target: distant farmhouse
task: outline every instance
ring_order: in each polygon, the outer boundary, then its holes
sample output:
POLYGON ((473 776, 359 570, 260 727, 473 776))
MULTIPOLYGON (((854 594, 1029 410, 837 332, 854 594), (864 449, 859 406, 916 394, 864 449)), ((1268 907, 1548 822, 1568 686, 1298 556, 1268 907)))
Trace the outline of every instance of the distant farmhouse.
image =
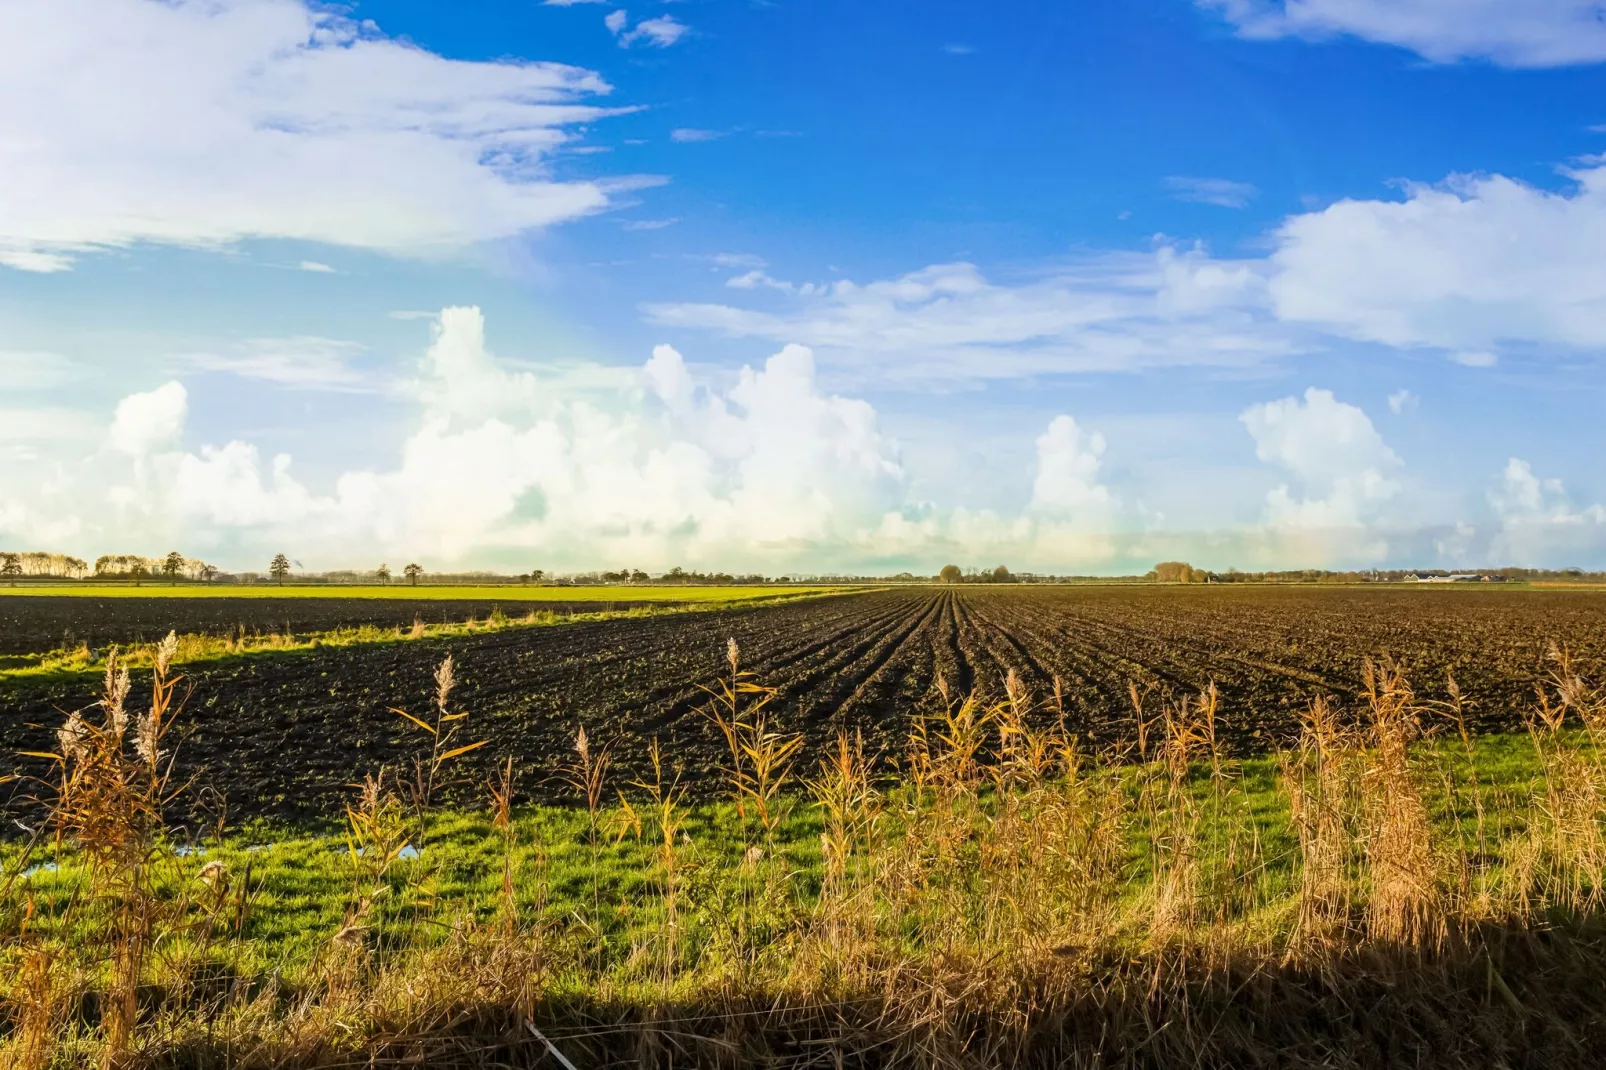
POLYGON ((1406 574, 1404 578, 1405 582, 1437 583, 1496 582, 1506 582, 1506 577, 1495 575, 1471 573, 1439 574, 1420 572, 1406 574))

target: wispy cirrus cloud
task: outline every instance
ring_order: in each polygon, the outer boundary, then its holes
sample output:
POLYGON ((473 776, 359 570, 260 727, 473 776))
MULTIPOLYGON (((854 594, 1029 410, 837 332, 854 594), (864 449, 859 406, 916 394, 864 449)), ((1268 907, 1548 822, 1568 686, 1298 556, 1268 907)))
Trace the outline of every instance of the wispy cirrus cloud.
POLYGON ((605 26, 615 37, 620 47, 627 48, 637 45, 659 48, 667 48, 674 45, 690 33, 691 28, 670 15, 666 15, 642 20, 630 29, 628 10, 619 8, 604 18, 605 26))
POLYGON ((1253 184, 1220 178, 1181 176, 1169 176, 1162 183, 1171 198, 1180 201, 1206 204, 1235 209, 1247 207, 1260 191, 1253 184))
POLYGON ((1606 61, 1606 8, 1597 0, 1315 0, 1195 0, 1201 7, 1219 12, 1249 38, 1303 37, 1316 39, 1344 35, 1408 49, 1432 62, 1447 63, 1481 58, 1508 67, 1553 67, 1606 61))
POLYGON ((1477 369, 1495 366, 1506 352, 1597 360, 1606 342, 1606 206, 1606 159, 1591 159, 1565 172, 1572 187, 1553 192, 1502 176, 1454 177, 1437 184, 1411 184, 1398 199, 1345 199, 1322 210, 1290 215, 1263 237, 1268 253, 1225 260, 1200 249, 1166 245, 1153 254, 1107 253, 1047 264, 1008 280, 992 279, 973 263, 937 264, 877 281, 794 282, 777 276, 760 261, 732 263, 723 300, 648 304, 642 310, 652 324, 712 331, 732 337, 803 342, 869 376, 987 378, 1096 370, 1127 370, 1164 365, 1243 366, 1353 340, 1407 350, 1436 350, 1448 361, 1477 369))
POLYGON ((876 281, 790 282, 757 267, 727 280, 727 290, 781 293, 780 303, 651 303, 642 308, 649 323, 707 330, 733 337, 807 343, 838 364, 887 381, 1000 378, 1071 371, 1120 370, 1169 365, 1246 366, 1299 350, 1297 339, 1271 319, 1261 264, 1213 259, 1201 250, 1163 247, 1154 254, 1106 254, 1048 266, 1031 276, 1007 282, 994 281, 969 262, 933 265, 901 276, 876 281))
POLYGON ((227 373, 244 378, 299 389, 349 392, 377 389, 371 379, 353 366, 353 361, 366 350, 358 343, 312 336, 299 336, 280 339, 250 339, 222 351, 184 354, 178 359, 183 365, 202 371, 227 373))

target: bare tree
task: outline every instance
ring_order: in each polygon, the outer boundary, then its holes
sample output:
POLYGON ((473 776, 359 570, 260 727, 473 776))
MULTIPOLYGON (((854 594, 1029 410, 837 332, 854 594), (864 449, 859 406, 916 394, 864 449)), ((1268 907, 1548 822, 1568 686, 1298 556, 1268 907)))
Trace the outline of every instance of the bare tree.
POLYGON ((375 574, 380 583, 387 585, 390 581, 392 575, 387 563, 382 563, 376 570, 375 574))
POLYGON ((404 574, 411 584, 415 586, 422 575, 424 571, 421 566, 416 563, 409 563, 403 570, 404 574))
POLYGON ((285 554, 279 552, 271 561, 269 569, 270 576, 282 586, 285 578, 290 574, 291 565, 285 554))
POLYGON ((181 553, 174 551, 164 557, 161 570, 164 576, 168 578, 171 583, 176 581, 185 567, 185 559, 181 553))

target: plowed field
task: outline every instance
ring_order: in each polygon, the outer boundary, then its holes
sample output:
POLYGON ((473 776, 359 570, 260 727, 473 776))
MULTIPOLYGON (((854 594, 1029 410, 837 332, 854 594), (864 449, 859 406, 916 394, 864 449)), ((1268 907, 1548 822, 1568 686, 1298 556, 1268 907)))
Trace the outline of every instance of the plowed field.
MULTIPOLYGON (((862 728, 874 747, 899 750, 911 716, 931 702, 938 673, 956 690, 998 694, 1011 668, 1041 697, 1060 679, 1072 725, 1097 743, 1122 739, 1133 731, 1128 682, 1181 693, 1215 681, 1222 692, 1225 733, 1239 751, 1262 749, 1287 736, 1297 710, 1320 692, 1353 707, 1364 657, 1388 654, 1405 664, 1424 695, 1441 695, 1449 671, 1475 703, 1474 722, 1484 728, 1513 726, 1539 678, 1550 641, 1566 643, 1592 668, 1606 659, 1606 595, 1585 591, 1376 588, 1222 587, 1026 587, 908 588, 848 594, 788 604, 513 630, 434 641, 338 648, 193 665, 181 764, 229 796, 231 813, 336 813, 360 774, 405 757, 417 741, 386 707, 425 708, 433 669, 449 648, 457 663, 457 705, 472 712, 472 732, 494 742, 475 755, 482 767, 514 754, 527 794, 562 794, 552 775, 566 756, 577 724, 613 747, 625 775, 635 769, 648 739, 657 736, 692 783, 719 764, 721 749, 699 708, 699 686, 722 672, 726 637, 738 639, 746 668, 780 690, 779 716, 817 741, 841 725, 862 728)), ((0 693, 0 750, 43 749, 62 713, 92 701, 94 681, 75 678, 6 686, 0 693)))

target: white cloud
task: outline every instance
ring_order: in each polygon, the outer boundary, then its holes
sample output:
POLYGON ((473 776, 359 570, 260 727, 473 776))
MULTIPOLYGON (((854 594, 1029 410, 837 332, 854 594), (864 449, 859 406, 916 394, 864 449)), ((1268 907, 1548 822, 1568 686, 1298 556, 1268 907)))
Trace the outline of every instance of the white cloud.
POLYGON ((305 389, 350 390, 364 388, 364 376, 351 367, 351 360, 364 350, 362 346, 351 342, 308 336, 300 336, 284 339, 253 339, 241 343, 228 352, 189 354, 180 359, 191 366, 206 371, 227 372, 241 377, 305 389))
POLYGON ((117 406, 107 440, 114 449, 132 456, 141 457, 158 451, 175 443, 182 432, 187 414, 188 396, 183 384, 171 381, 151 391, 129 395, 122 399, 117 406))
POLYGON ((977 50, 973 46, 960 43, 950 43, 942 46, 942 50, 945 54, 957 56, 966 56, 974 54, 977 50))
POLYGON ((1290 474, 1294 486, 1283 482, 1267 495, 1266 521, 1271 528, 1372 540, 1369 532, 1384 506, 1399 493, 1400 485, 1394 477, 1402 462, 1385 443, 1363 410, 1336 399, 1332 392, 1312 387, 1300 399, 1292 397, 1253 406, 1239 417, 1255 441, 1257 458, 1290 474))
POLYGON ((627 9, 617 9, 604 18, 605 27, 615 36, 621 48, 628 48, 640 43, 649 47, 666 48, 672 46, 690 32, 690 27, 668 15, 642 20, 633 28, 627 29, 629 20, 627 9))
POLYGON ((1391 412, 1397 416, 1413 413, 1419 408, 1420 398, 1410 390, 1403 388, 1390 394, 1387 400, 1391 412))
POLYGON ((862 284, 849 281, 793 284, 756 269, 727 281, 728 288, 777 290, 794 299, 776 311, 707 303, 650 304, 643 307, 649 321, 660 325, 706 329, 733 337, 807 344, 835 359, 890 379, 917 374, 922 383, 945 378, 980 378, 1192 364, 1244 366, 1297 350, 1291 335, 1271 321, 1260 266, 1250 262, 1214 260, 1201 251, 1166 247, 1153 254, 1110 254, 1069 262, 1013 284, 994 283, 969 263, 933 265, 899 277, 862 284))
POLYGON ((331 266, 321 262, 310 260, 301 260, 298 265, 298 269, 305 272, 318 273, 334 273, 335 269, 331 266))
POLYGON ((1500 561, 1529 562, 1539 560, 1558 561, 1568 554, 1582 554, 1597 562, 1606 541, 1606 506, 1596 504, 1585 507, 1575 506, 1560 479, 1537 477, 1528 461, 1511 457, 1487 498, 1501 525, 1492 550, 1500 561))
POLYGON ((649 303, 642 310, 652 324, 713 331, 731 337, 809 343, 828 361, 888 379, 1001 378, 1057 372, 1130 370, 1170 365, 1245 366, 1292 354, 1321 352, 1338 339, 1441 352, 1446 360, 1473 367, 1493 367, 1505 351, 1544 356, 1569 352, 1589 358, 1606 347, 1606 157, 1601 156, 1565 172, 1568 185, 1555 193, 1502 176, 1455 176, 1438 185, 1411 185, 1401 199, 1345 200, 1318 211, 1290 215, 1267 236, 1264 258, 1216 259, 1201 248, 1162 244, 1153 254, 1103 253, 1047 264, 1008 280, 995 280, 971 263, 936 264, 883 280, 796 283, 774 277, 755 261, 727 282, 727 290, 754 292, 750 301, 649 303), (794 300, 778 303, 759 291, 784 293, 794 300))
POLYGON ((1606 6, 1598 0, 1196 0, 1203 7, 1220 11, 1248 38, 1353 36, 1410 49, 1430 61, 1446 63, 1464 59, 1485 59, 1510 67, 1548 67, 1606 61, 1606 6))
POLYGON ((602 209, 608 196, 597 182, 554 180, 542 161, 568 138, 565 128, 608 113, 581 101, 609 88, 592 72, 549 63, 448 60, 306 0, 13 0, 0 6, 0 99, 29 104, 0 110, 0 169, 7 191, 0 201, 0 263, 26 270, 62 270, 84 252, 145 242, 208 248, 256 237, 300 239, 400 253, 430 252, 517 233, 602 209))
POLYGON ((1115 502, 1108 487, 1098 481, 1106 444, 1102 434, 1085 432, 1070 415, 1060 415, 1053 419, 1044 434, 1037 439, 1037 470, 1030 507, 1031 513, 1077 523, 1084 527, 1107 532, 1111 524, 1115 502))
POLYGON ((1165 179, 1164 185, 1172 198, 1179 201, 1199 203, 1234 209, 1245 208, 1258 194, 1258 189, 1253 184, 1220 178, 1210 178, 1179 176, 1170 176, 1165 179))
POLYGON ((621 222, 621 229, 628 232, 654 231, 667 228, 680 222, 680 217, 667 217, 669 218, 655 219, 629 220, 621 222))
POLYGON ((637 24, 635 28, 619 36, 621 45, 627 47, 640 42, 651 47, 666 48, 672 46, 689 33, 690 28, 673 17, 667 15, 645 20, 637 24))
POLYGON ((1340 335, 1400 347, 1438 347, 1452 353, 1460 363, 1490 365, 1505 342, 1542 343, 1590 349, 1606 346, 1606 222, 1606 165, 1597 163, 1571 173, 1576 188, 1562 194, 1544 191, 1501 176, 1454 179, 1440 186, 1411 186, 1404 201, 1343 201, 1322 211, 1290 217, 1276 232, 1277 248, 1271 258, 1270 291, 1281 318, 1315 324, 1340 335))
POLYGON ((688 128, 678 128, 671 131, 670 136, 673 141, 683 143, 693 143, 706 142, 720 139, 726 136, 726 132, 706 129, 688 128))
POLYGON ((416 378, 417 422, 390 466, 342 473, 320 491, 299 478, 289 455, 265 456, 254 443, 235 440, 191 450, 182 447, 189 396, 178 382, 122 399, 102 449, 37 486, 26 485, 33 469, 0 469, 0 525, 9 536, 89 553, 107 548, 180 545, 242 568, 283 549, 321 568, 404 554, 433 564, 576 568, 623 562, 654 568, 678 563, 784 570, 855 567, 872 562, 981 554, 1019 566, 1091 566, 1111 559, 1119 503, 1099 478, 1105 441, 1067 417, 1058 417, 1040 438, 1032 501, 1016 516, 935 507, 912 500, 898 445, 886 436, 870 403, 821 390, 809 349, 791 344, 720 390, 698 382, 677 350, 660 345, 640 370, 510 363, 487 352, 479 310, 455 308, 442 311, 416 378))

